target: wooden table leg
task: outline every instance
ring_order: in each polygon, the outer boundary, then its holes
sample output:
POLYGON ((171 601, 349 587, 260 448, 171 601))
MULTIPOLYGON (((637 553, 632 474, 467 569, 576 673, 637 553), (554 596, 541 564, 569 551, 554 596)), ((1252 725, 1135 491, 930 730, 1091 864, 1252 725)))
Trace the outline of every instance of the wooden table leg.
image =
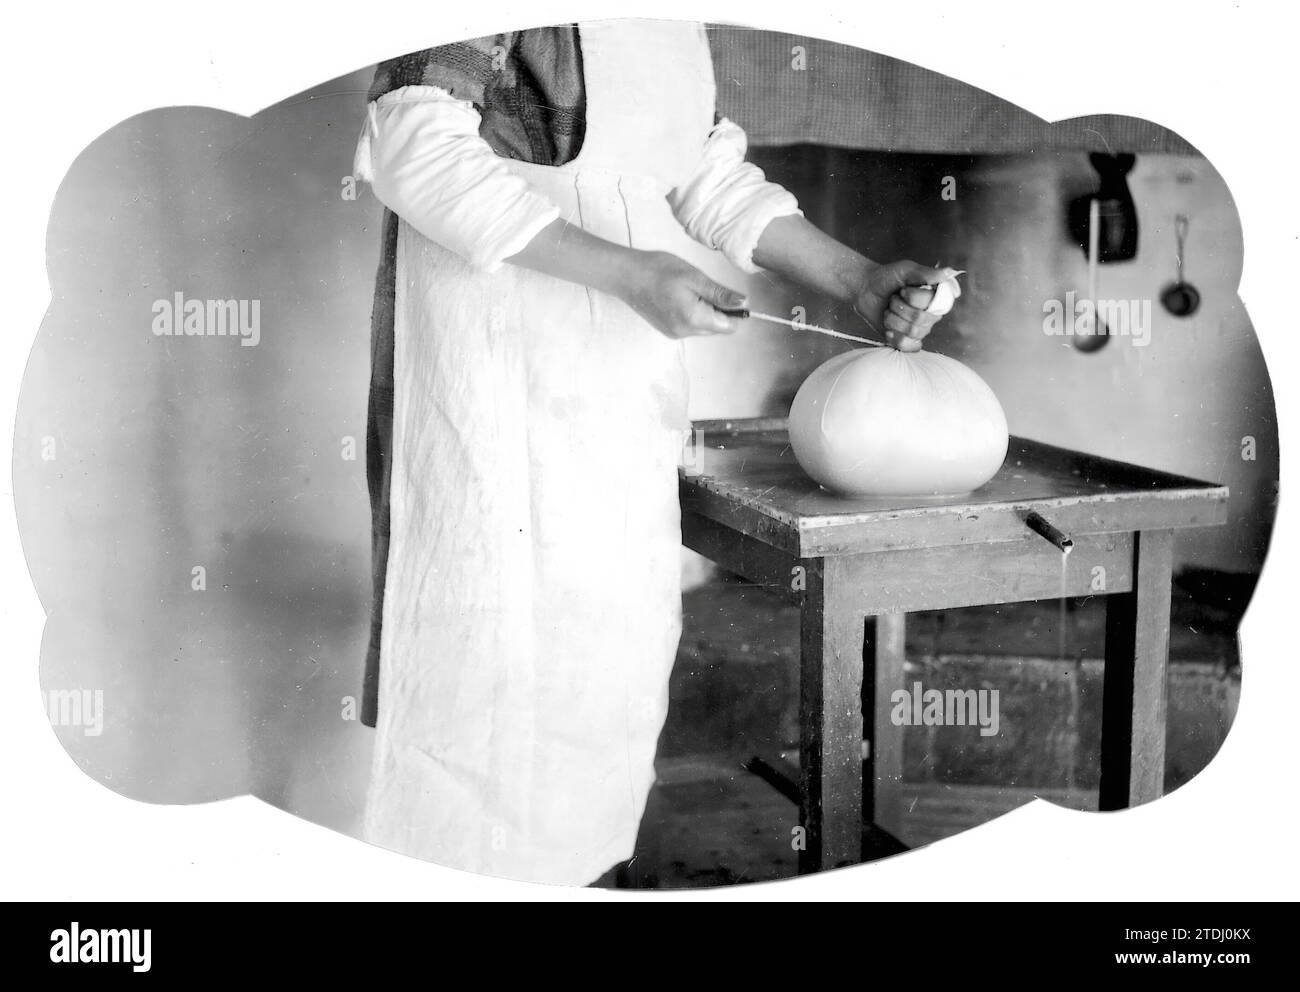
POLYGON ((874 823, 897 838, 900 834, 902 817, 899 795, 903 774, 904 728, 892 721, 892 694, 905 687, 905 613, 887 613, 867 619, 864 652, 864 712, 868 755, 863 765, 863 814, 865 823, 874 823))
POLYGON ((854 599, 851 564, 842 558, 804 560, 806 587, 801 617, 800 760, 800 823, 804 830, 798 863, 801 874, 860 862, 862 855, 862 752, 863 730, 862 700, 864 616, 854 599))
POLYGON ((1135 533, 1132 591, 1107 597, 1099 807, 1105 811, 1123 808, 1154 800, 1162 794, 1165 751, 1166 707, 1166 674, 1168 658, 1173 531, 1155 530, 1135 533))

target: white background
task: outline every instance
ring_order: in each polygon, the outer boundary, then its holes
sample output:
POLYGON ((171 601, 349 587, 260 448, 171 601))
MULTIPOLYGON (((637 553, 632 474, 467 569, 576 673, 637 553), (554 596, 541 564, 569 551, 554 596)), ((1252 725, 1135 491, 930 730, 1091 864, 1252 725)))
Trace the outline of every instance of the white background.
MULTIPOLYGON (((504 2, 275 5, 227 0, 206 6, 153 3, 10 5, 3 34, 5 219, 0 270, 7 327, 0 337, 0 415, 9 440, 23 366, 49 299, 43 261, 45 227, 58 184, 79 151, 123 118, 156 106, 194 104, 249 114, 317 83, 396 54, 504 29, 614 15, 639 15, 735 22, 829 38, 905 59, 974 84, 1052 121, 1089 113, 1121 113, 1162 123, 1194 143, 1223 174, 1242 214, 1247 255, 1241 293, 1263 344, 1277 393, 1284 459, 1283 506, 1264 577, 1241 632, 1245 677, 1237 721, 1220 755, 1186 787, 1146 808, 1108 815, 1071 813, 1040 802, 926 850, 883 863, 802 880, 677 896, 710 899, 854 898, 881 899, 1202 899, 1295 898, 1300 892, 1295 825, 1300 820, 1295 769, 1300 673, 1293 648, 1296 529, 1287 500, 1296 399, 1288 388, 1296 349, 1291 297, 1300 271, 1300 217, 1296 197, 1298 153, 1291 101, 1300 89, 1296 32, 1286 5, 1264 2, 1034 4, 772 2, 761 0, 625 2, 504 2)), ((12 512, 12 485, 6 460, 0 534, 4 655, 0 671, 0 897, 19 899, 630 899, 646 894, 559 889, 490 880, 423 864, 329 832, 247 797, 205 806, 159 808, 124 799, 82 775, 60 748, 41 707, 36 667, 44 617, 28 577, 12 512)))

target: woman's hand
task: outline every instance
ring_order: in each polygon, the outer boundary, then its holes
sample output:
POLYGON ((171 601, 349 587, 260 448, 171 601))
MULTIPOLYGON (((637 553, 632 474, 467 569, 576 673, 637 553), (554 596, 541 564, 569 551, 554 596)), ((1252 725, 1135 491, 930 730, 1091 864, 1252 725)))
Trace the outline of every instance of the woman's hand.
POLYGON ((740 327, 741 319, 721 313, 721 308, 738 309, 745 305, 744 295, 719 284, 698 269, 673 254, 665 252, 637 251, 628 261, 618 296, 657 330, 670 339, 680 339, 694 336, 732 333, 740 327))
POLYGON ((610 242, 557 218, 536 234, 523 250, 507 259, 514 264, 605 292, 622 300, 661 333, 672 339, 711 334, 729 334, 740 328, 741 319, 723 314, 719 308, 738 309, 745 305, 745 296, 721 285, 690 264, 670 253, 638 250, 610 242))
POLYGON ((852 301, 855 311, 874 328, 884 333, 889 344, 900 351, 911 352, 921 349, 923 340, 944 313, 926 310, 935 294, 934 288, 926 289, 921 286, 937 287, 940 283, 947 282, 954 298, 960 296, 961 290, 951 270, 928 267, 909 260, 874 266, 866 274, 852 301))
POLYGON ((841 301, 850 303, 877 333, 883 333, 889 344, 901 351, 919 351, 923 339, 942 313, 926 311, 934 291, 919 288, 924 285, 935 287, 946 281, 954 299, 961 293, 950 269, 929 268, 908 260, 879 265, 816 228, 802 216, 793 215, 774 218, 763 231, 752 255, 757 266, 774 271, 841 301))

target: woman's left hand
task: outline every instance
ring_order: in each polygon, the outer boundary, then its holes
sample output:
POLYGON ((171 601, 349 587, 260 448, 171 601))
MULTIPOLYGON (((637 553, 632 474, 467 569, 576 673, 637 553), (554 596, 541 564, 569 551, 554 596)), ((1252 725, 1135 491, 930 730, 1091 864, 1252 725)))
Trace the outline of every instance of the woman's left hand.
POLYGON ((874 267, 868 272, 853 299, 854 310, 879 332, 883 332, 888 343, 899 351, 908 352, 921 350, 922 341, 943 314, 926 310, 936 291, 922 286, 937 287, 940 283, 947 282, 954 298, 962 293, 951 269, 931 268, 909 260, 903 260, 874 267))

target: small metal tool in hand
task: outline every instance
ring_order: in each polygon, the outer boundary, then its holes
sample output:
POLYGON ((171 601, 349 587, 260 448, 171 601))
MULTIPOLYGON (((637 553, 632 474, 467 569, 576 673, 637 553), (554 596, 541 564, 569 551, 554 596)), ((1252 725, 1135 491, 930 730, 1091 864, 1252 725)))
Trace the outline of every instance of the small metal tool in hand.
POLYGON ((848 334, 822 327, 750 310, 746 308, 718 308, 722 313, 742 319, 753 318, 786 326, 796 330, 806 330, 875 347, 884 347, 885 343, 848 334))

